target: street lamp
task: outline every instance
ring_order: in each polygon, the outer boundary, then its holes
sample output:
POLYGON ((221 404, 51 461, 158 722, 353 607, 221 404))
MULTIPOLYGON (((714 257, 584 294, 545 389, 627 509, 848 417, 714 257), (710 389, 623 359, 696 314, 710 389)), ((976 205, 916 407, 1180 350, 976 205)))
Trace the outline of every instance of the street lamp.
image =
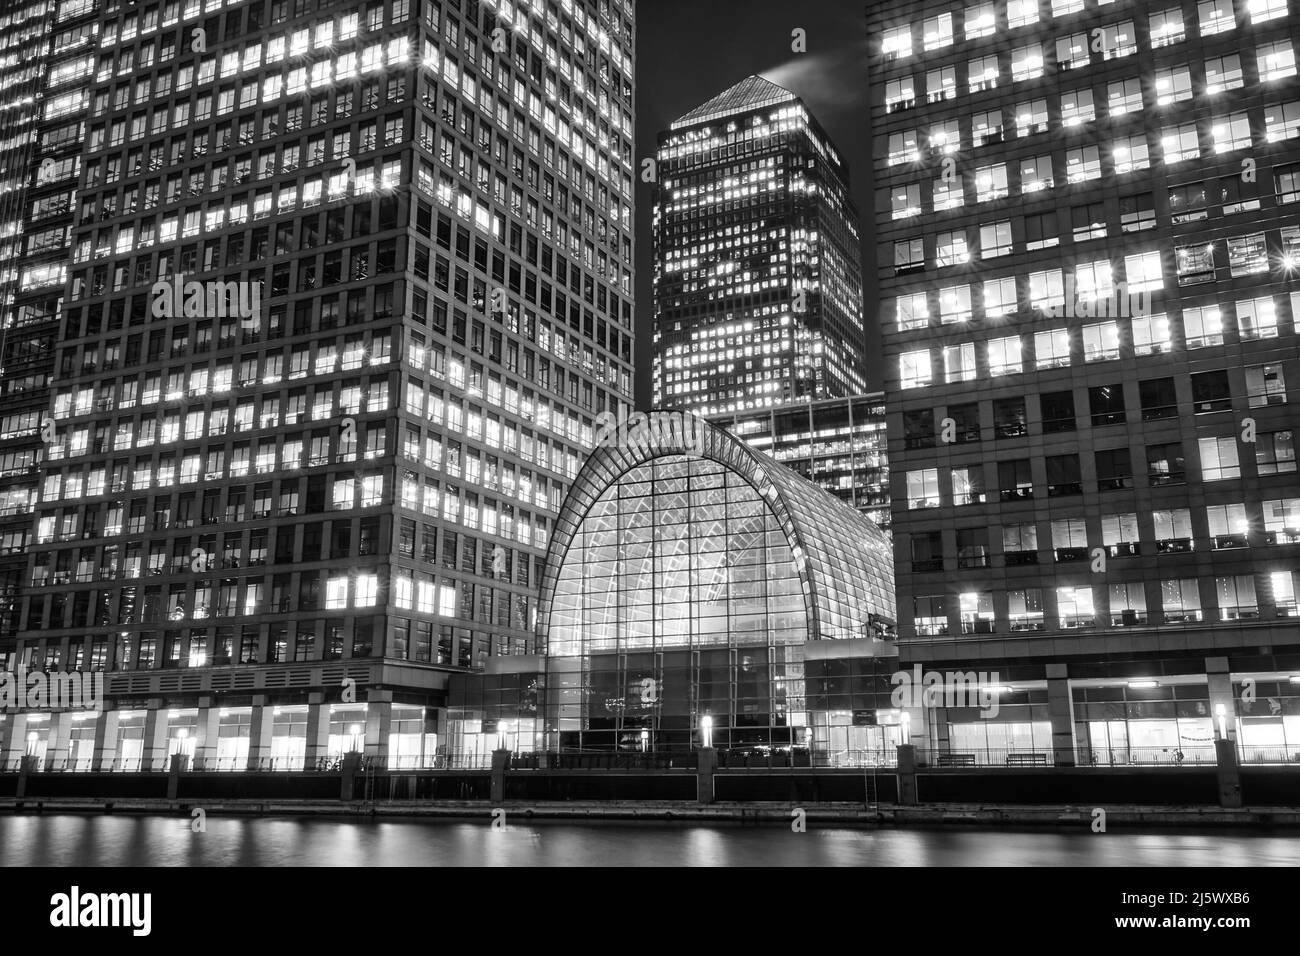
POLYGON ((704 748, 712 748, 712 736, 713 720, 711 716, 706 714, 700 718, 700 725, 702 736, 702 744, 704 748))
POLYGON ((1218 722, 1220 739, 1227 739, 1226 722, 1226 709, 1224 704, 1220 703, 1215 705, 1215 712, 1218 722))
POLYGON ((904 710, 900 716, 902 732, 902 743, 909 743, 910 739, 910 714, 904 710))
POLYGON ((498 726, 498 750, 508 750, 508 741, 507 736, 509 732, 509 726, 507 721, 501 721, 498 726))
POLYGON ((39 739, 39 734, 35 731, 30 731, 27 736, 27 756, 35 756, 37 744, 39 739))
POLYGON ((349 728, 349 732, 351 736, 351 749, 354 751, 360 751, 359 739, 361 734, 361 725, 357 724, 352 724, 349 728))
POLYGON ((641 749, 643 753, 648 751, 649 735, 648 729, 643 729, 640 731, 641 749))

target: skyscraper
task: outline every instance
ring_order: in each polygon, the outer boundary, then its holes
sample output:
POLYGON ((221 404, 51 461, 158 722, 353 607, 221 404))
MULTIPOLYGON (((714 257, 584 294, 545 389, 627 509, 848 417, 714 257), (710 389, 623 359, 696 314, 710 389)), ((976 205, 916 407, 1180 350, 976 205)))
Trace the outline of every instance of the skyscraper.
POLYGON ((1095 0, 994 0, 961 3, 873 3, 868 10, 886 367, 901 654, 916 662, 986 667, 1014 680, 996 721, 937 711, 926 714, 931 742, 971 751, 1009 747, 1045 752, 1058 762, 1163 759, 1209 754, 1222 726, 1251 756, 1300 745, 1300 642, 1295 625, 1300 540, 1300 491, 1294 451, 1299 296, 1292 290, 1300 244, 1296 12, 1283 0, 1112 3, 1095 0))
POLYGON ((759 409, 797 399, 841 397, 866 391, 857 214, 849 194, 847 170, 832 143, 798 97, 760 76, 750 76, 676 120, 659 140, 654 218, 655 267, 654 404, 711 414, 759 409))
POLYGON ((555 513, 589 446, 597 414, 627 409, 631 390, 633 16, 630 3, 590 0, 522 4, 445 0, 309 3, 302 0, 172 0, 152 5, 112 0, 91 6, 88 108, 61 282, 47 291, 59 328, 47 436, 19 636, 0 646, 0 660, 33 670, 107 669, 109 704, 95 720, 27 713, 0 724, 5 756, 21 751, 28 734, 51 763, 150 766, 178 751, 212 766, 303 766, 362 742, 368 753, 421 761, 433 756, 447 671, 530 649, 539 568, 555 513))
POLYGON ((69 231, 73 221, 75 189, 81 168, 79 152, 85 137, 97 12, 93 2, 31 3, 15 4, 0 16, 0 169, 0 432, 0 641, 13 640, 19 624, 21 587, 27 582, 27 549, 32 537, 32 515, 38 496, 42 435, 47 433, 58 321, 68 264, 69 231))

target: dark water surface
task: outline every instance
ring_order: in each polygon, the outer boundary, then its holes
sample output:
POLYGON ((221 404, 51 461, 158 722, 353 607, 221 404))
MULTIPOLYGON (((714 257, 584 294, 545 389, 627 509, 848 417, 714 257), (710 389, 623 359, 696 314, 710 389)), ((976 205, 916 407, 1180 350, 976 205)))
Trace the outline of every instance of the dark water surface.
POLYGON ((806 833, 792 833, 787 826, 690 825, 515 822, 494 831, 489 821, 366 820, 319 818, 207 818, 205 832, 192 832, 189 817, 57 814, 0 816, 0 866, 314 866, 679 865, 731 866, 814 865, 871 866, 1300 866, 1300 832, 1248 834, 1237 831, 1157 832, 1021 831, 821 828, 811 823, 806 833))

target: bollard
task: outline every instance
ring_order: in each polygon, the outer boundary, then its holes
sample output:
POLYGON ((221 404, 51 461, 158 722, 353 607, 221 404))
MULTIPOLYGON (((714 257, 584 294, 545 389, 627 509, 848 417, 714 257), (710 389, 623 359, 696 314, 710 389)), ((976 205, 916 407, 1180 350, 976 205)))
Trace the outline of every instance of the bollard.
POLYGON ((510 761, 511 751, 502 749, 492 751, 490 790, 490 799, 494 806, 498 806, 505 800, 505 780, 510 761))
POLYGON ((916 775, 916 758, 914 745, 908 744, 899 744, 897 750, 898 754, 897 765, 897 776, 898 804, 904 806, 916 806, 918 802, 916 775))
POLYGON ((1243 798, 1238 760, 1234 741, 1230 739, 1217 739, 1215 744, 1217 767, 1217 777, 1220 806, 1226 808, 1242 808, 1243 798))
POLYGON ((342 762, 342 771, 340 797, 342 801, 350 801, 354 798, 355 781, 361 765, 362 754, 357 751, 351 751, 344 754, 342 762))
POLYGON ((697 802, 704 805, 712 804, 715 798, 714 772, 717 764, 717 753, 714 747, 702 747, 698 752, 697 779, 697 802))

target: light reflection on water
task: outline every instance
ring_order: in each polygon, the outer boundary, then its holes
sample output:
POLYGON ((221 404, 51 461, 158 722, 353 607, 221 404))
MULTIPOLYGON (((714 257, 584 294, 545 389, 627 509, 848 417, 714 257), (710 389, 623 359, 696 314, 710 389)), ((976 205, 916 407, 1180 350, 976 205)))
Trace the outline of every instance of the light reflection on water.
POLYGON ((1300 866, 1300 833, 1247 834, 1235 831, 1163 832, 1018 831, 820 828, 810 823, 807 833, 794 833, 784 826, 745 827, 724 825, 513 823, 494 831, 489 821, 359 820, 348 818, 208 818, 206 833, 192 832, 188 816, 117 816, 63 814, 0 816, 0 866, 262 866, 285 865, 340 866, 672 865, 1003 866, 1300 866))

